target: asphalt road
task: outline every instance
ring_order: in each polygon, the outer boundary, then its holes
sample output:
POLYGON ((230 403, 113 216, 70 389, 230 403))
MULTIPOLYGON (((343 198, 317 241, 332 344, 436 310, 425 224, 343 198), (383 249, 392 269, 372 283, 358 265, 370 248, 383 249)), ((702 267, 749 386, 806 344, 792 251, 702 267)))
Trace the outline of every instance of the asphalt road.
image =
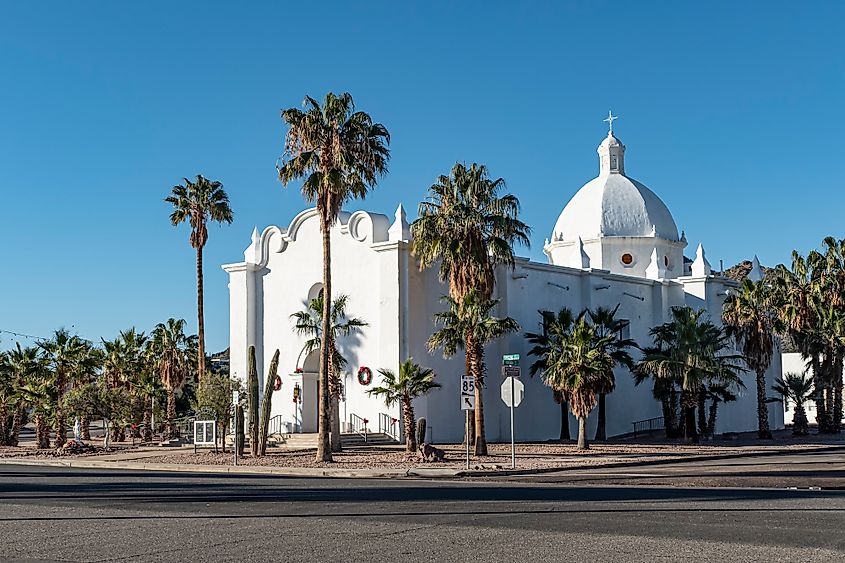
POLYGON ((826 491, 573 486, 554 483, 505 483, 447 481, 295 479, 258 476, 219 476, 194 474, 83 470, 0 465, 0 558, 7 560, 150 561, 348 561, 352 562, 457 561, 845 561, 845 493, 826 491))

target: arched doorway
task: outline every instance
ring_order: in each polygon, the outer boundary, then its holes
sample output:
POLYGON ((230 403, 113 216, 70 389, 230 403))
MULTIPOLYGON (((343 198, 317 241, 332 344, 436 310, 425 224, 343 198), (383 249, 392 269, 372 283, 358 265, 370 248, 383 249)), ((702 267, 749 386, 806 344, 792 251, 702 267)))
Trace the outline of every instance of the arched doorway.
POLYGON ((318 428, 319 382, 319 348, 309 353, 306 357, 302 365, 301 404, 300 402, 302 432, 307 433, 317 432, 318 428))

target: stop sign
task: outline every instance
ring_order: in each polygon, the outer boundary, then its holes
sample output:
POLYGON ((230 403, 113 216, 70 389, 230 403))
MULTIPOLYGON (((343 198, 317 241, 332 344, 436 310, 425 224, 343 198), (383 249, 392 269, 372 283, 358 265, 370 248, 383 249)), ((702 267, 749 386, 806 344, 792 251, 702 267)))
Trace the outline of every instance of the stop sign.
POLYGON ((514 377, 507 377, 503 382, 501 389, 501 397, 504 403, 509 407, 518 407, 522 402, 524 395, 524 384, 518 379, 514 377))

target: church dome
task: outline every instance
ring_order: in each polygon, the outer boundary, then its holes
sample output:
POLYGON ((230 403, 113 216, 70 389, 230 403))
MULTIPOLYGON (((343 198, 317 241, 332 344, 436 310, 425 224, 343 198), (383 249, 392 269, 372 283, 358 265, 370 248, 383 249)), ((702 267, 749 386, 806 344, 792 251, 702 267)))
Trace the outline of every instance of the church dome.
POLYGON ((552 241, 572 241, 593 239, 599 237, 656 237, 671 241, 679 241, 677 226, 668 208, 657 195, 641 183, 626 176, 624 172, 624 156, 625 146, 615 137, 611 131, 598 148, 600 159, 600 174, 581 188, 568 203, 557 220, 552 235, 552 241))

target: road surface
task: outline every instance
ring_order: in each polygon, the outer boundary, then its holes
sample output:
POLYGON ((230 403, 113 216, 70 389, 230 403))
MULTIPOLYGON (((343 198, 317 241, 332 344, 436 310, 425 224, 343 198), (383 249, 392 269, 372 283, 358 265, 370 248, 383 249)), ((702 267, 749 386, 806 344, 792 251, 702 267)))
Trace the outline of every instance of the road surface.
POLYGON ((833 491, 706 489, 577 486, 557 483, 481 482, 455 481, 295 479, 264 476, 235 476, 90 470, 0 465, 0 533, 3 559, 98 561, 341 561, 373 563, 415 561, 722 561, 845 561, 845 493, 833 491))

